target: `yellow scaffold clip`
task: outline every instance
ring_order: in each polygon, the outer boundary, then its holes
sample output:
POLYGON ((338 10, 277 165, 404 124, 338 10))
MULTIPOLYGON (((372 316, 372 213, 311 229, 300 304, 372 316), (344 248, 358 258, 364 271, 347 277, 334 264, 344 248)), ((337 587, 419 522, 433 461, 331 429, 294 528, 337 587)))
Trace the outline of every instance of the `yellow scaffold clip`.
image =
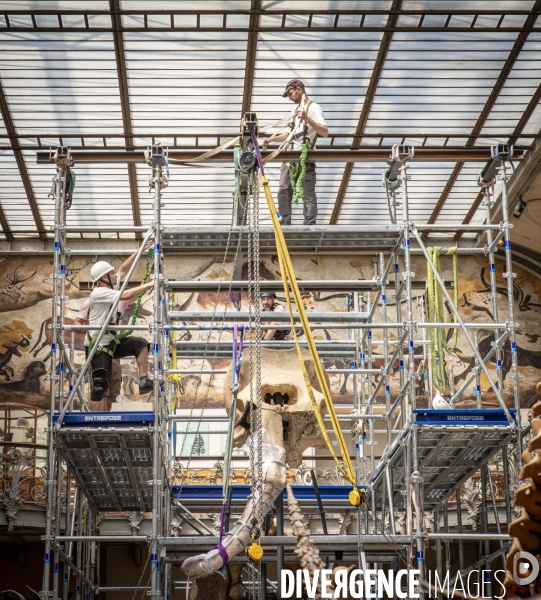
POLYGON ((352 506, 363 506, 366 502, 366 494, 364 489, 360 489, 354 488, 349 494, 349 500, 352 506))

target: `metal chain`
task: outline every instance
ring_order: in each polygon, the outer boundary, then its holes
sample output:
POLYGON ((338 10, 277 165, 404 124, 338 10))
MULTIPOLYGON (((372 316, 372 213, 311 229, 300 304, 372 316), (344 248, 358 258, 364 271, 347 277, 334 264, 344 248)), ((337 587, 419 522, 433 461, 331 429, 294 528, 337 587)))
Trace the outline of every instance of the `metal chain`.
MULTIPOLYGON (((138 582, 133 595, 132 600, 135 600, 138 592, 140 588, 142 580, 146 571, 147 567, 148 566, 151 554, 150 547, 148 550, 146 562, 141 573, 141 575, 138 582)), ((148 587, 148 583, 150 583, 151 576, 151 574, 147 583, 147 587, 148 587)))
MULTIPOLYGON (((392 548, 403 561, 407 568, 412 569, 414 568, 412 563, 411 554, 403 547, 397 544, 392 537, 385 532, 385 518, 384 511, 382 511, 382 521, 381 532, 384 537, 388 541, 392 548)), ((369 502, 364 508, 364 511, 368 510, 369 506, 369 502)), ((390 519, 395 517, 389 514, 390 519)))
POLYGON ((260 258, 259 221, 259 171, 253 178, 254 190, 254 214, 255 218, 254 229, 254 246, 255 254, 254 277, 255 313, 256 347, 256 384, 257 428, 257 443, 259 494, 259 511, 258 526, 262 531, 263 527, 263 468, 262 445, 262 412, 261 367, 261 314, 260 291, 260 258))
POLYGON ((254 364, 253 355, 254 351, 253 342, 254 335, 253 322, 254 292, 253 285, 254 280, 253 269, 254 265, 253 260, 253 197, 249 191, 246 201, 249 221, 248 224, 248 294, 249 298, 248 307, 248 316, 250 336, 249 367, 249 371, 250 409, 249 413, 250 431, 249 457, 252 480, 251 478, 252 495, 254 492, 255 478, 256 476, 253 437, 255 427, 253 411, 251 408, 254 403, 254 379, 253 374, 254 364))
MULTIPOLYGON (((202 380, 202 374, 207 356, 212 334, 212 329, 210 329, 206 341, 199 375, 193 400, 191 406, 187 424, 186 431, 183 437, 180 455, 182 457, 184 448, 190 428, 202 380)), ((217 291, 213 309, 211 324, 214 323, 220 296, 221 287, 224 279, 225 271, 225 266, 229 252, 234 223, 234 213, 233 211, 220 274, 220 279, 218 283, 217 291)), ((240 227, 233 263, 233 273, 234 273, 240 251, 242 240, 243 230, 245 223, 246 215, 240 227)), ((210 384, 211 378, 209 378, 204 398, 201 404, 201 410, 194 439, 196 439, 199 432, 202 419, 206 403, 210 389, 210 384)), ((219 350, 219 346, 223 331, 223 327, 219 329, 215 352, 211 362, 211 368, 214 368, 219 350)), ((225 306, 223 314, 224 320, 229 307, 233 278, 229 282, 225 306)), ((191 448, 185 471, 185 476, 181 479, 180 486, 180 491, 188 472, 192 456, 192 450, 191 448)))
MULTIPOLYGON (((252 474, 252 495, 255 507, 254 517, 257 522, 257 527, 262 531, 262 492, 263 488, 262 465, 261 388, 261 367, 260 288, 259 227, 259 182, 257 176, 253 174, 250 181, 250 205, 251 249, 250 258, 251 270, 250 274, 251 290, 251 297, 253 304, 253 310, 250 314, 250 326, 253 333, 251 337, 250 390, 251 401, 257 410, 251 412, 250 427, 251 431, 250 442, 250 455, 252 474)), ((252 567, 253 583, 251 596, 252 600, 259 600, 261 589, 261 566, 259 562, 252 567)))
POLYGON ((362 560, 363 538, 362 530, 361 515, 361 506, 359 505, 356 510, 357 522, 357 531, 358 553, 358 564, 359 570, 362 570, 362 560))
MULTIPOLYGON (((258 506, 259 512, 257 520, 260 532, 263 531, 263 491, 264 487, 263 474, 262 439, 262 402, 261 379, 261 311, 260 288, 260 263, 259 216, 259 170, 252 178, 252 188, 254 208, 254 291, 256 347, 256 398, 257 428, 256 432, 257 436, 256 440, 257 446, 257 476, 258 506)), ((261 588, 261 562, 257 562, 257 592, 253 595, 257 598, 260 598, 261 588)))

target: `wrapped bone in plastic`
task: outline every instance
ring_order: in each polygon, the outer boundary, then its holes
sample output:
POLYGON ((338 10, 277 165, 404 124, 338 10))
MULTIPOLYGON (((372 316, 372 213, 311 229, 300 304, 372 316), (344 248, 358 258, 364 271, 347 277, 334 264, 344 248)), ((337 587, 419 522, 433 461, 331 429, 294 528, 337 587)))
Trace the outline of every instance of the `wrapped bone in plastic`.
MULTIPOLYGON (((264 428, 261 431, 261 450, 263 465, 267 469, 271 462, 285 463, 285 448, 272 444, 269 434, 264 428)), ((259 461, 258 452, 258 446, 257 433, 254 440, 250 435, 242 450, 250 454, 253 448, 255 455, 254 459, 259 461)))

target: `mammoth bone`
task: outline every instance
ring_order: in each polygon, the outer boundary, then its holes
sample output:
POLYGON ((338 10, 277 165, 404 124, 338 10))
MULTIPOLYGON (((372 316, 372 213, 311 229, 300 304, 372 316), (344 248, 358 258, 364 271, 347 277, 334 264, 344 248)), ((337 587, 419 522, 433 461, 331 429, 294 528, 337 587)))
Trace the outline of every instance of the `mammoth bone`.
MULTIPOLYGON (((260 505, 264 516, 270 511, 275 500, 286 485, 286 468, 296 468, 301 464, 303 452, 308 448, 325 448, 325 441, 318 425, 302 373, 296 349, 286 350, 273 350, 261 348, 261 361, 262 430, 261 435, 262 486, 257 480, 257 473, 253 473, 255 485, 242 515, 230 531, 223 535, 221 553, 225 551, 228 560, 245 550, 252 542, 250 531, 252 518, 259 516, 260 505)), ((233 446, 240 447, 247 443, 248 448, 253 446, 255 454, 254 461, 258 464, 257 431, 251 444, 251 422, 255 422, 255 413, 250 417, 256 398, 250 398, 250 362, 246 356, 240 369, 236 408, 236 426, 234 432, 233 446)), ((205 577, 220 569, 225 563, 219 549, 215 548, 206 553, 184 560, 182 567, 189 578, 205 577)), ((302 350, 307 373, 320 411, 324 414, 324 400, 310 353, 306 350, 302 350)), ((232 365, 227 372, 224 388, 226 407, 229 413, 232 400, 232 365)))

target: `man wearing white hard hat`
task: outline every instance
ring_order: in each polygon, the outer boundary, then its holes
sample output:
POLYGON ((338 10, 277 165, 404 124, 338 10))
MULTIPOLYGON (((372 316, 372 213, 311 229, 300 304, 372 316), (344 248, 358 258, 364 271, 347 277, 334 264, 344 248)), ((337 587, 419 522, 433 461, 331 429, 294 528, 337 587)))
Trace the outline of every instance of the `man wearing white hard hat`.
MULTIPOLYGON (((113 360, 132 356, 136 358, 140 377, 139 392, 143 394, 152 391, 153 386, 148 377, 148 364, 149 344, 146 339, 135 336, 121 336, 113 328, 106 329, 99 343, 99 347, 95 353, 91 362, 92 374, 91 410, 110 410, 109 390, 112 378, 113 360), (102 402, 104 398, 108 399, 105 407, 102 402)), ((84 341, 88 352, 92 348, 112 306, 120 294, 120 283, 130 269, 137 255, 136 251, 116 270, 108 261, 99 261, 93 265, 90 275, 95 286, 89 298, 88 323, 97 329, 88 331, 84 341)), ((117 309, 117 314, 111 321, 111 327, 120 323, 124 309, 137 298, 139 294, 153 288, 154 283, 152 282, 125 290, 122 294, 117 309)))

